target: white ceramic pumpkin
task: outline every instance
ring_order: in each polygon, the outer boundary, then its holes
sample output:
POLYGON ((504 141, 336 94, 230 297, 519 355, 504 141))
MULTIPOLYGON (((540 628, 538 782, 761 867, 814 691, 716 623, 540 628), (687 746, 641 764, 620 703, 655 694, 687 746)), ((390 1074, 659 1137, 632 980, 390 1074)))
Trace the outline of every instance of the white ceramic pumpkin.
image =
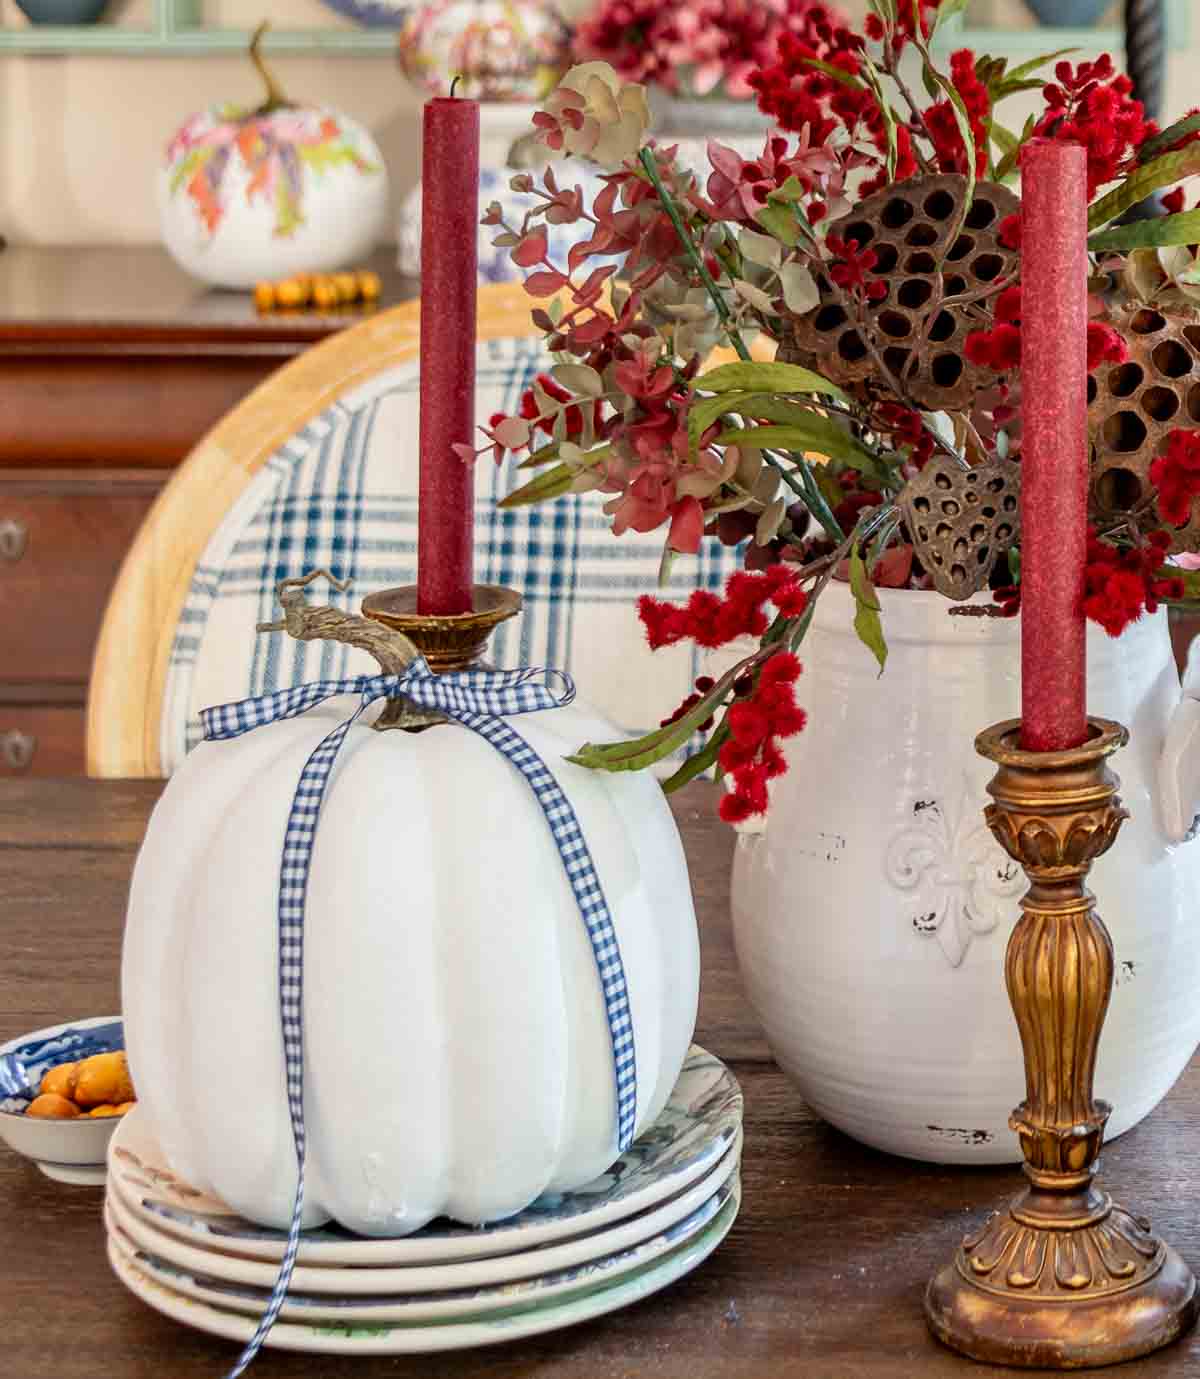
POLYGON ((367 129, 343 113, 326 107, 290 103, 261 64, 257 50, 259 34, 251 53, 267 84, 267 101, 256 110, 225 103, 189 117, 170 140, 156 188, 161 230, 166 250, 189 274, 219 287, 246 288, 260 280, 359 266, 382 238, 387 213, 388 185, 382 155, 367 129))
MULTIPOLYGON (((605 1170, 617 1155, 611 1042, 592 950, 550 832, 528 783, 495 748, 466 728, 445 724, 420 733, 372 730, 360 723, 349 732, 334 769, 317 832, 308 893, 304 987, 305 1103, 308 1143, 305 1226, 333 1219, 363 1235, 404 1235, 442 1214, 473 1224, 520 1211, 543 1192, 576 1188, 605 1170)), ((133 878, 121 975, 127 1047, 141 1105, 176 1174, 258 1222, 281 1227, 290 1220, 296 1173, 286 1100, 278 1005, 276 901, 283 830, 299 772, 315 745, 358 701, 344 698, 230 741, 201 743, 185 760, 155 809, 133 878)), ((625 966, 636 1047, 638 1134, 658 1116, 676 1080, 693 1032, 698 991, 699 947, 684 855, 661 788, 649 775, 595 773, 562 760, 586 741, 612 740, 613 726, 576 706, 520 715, 513 725, 542 756, 575 807, 608 901, 625 966)))

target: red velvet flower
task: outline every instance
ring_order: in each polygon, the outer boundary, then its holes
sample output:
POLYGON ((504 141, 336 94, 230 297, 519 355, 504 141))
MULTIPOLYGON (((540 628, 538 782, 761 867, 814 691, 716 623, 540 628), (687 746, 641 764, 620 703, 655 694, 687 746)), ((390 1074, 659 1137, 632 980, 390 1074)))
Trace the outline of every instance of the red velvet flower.
POLYGON ((1190 520, 1193 500, 1200 495, 1200 431, 1176 429, 1169 434, 1165 453, 1153 459, 1149 471, 1149 477, 1156 490, 1158 510, 1164 520, 1177 528, 1184 525, 1190 520))
POLYGON ((1159 599, 1177 596, 1178 580, 1170 578, 1159 578, 1159 572, 1171 542, 1169 534, 1163 531, 1151 532, 1144 544, 1131 548, 1119 549, 1099 539, 1094 529, 1090 529, 1087 546, 1083 611, 1088 618, 1102 626, 1109 635, 1115 637, 1145 612, 1156 612, 1159 599))
POLYGON ((1042 90, 1048 108, 1035 127, 1034 135, 1083 144, 1087 151, 1088 196, 1123 174, 1139 147, 1156 128, 1146 120, 1142 102, 1132 99, 1132 83, 1126 75, 1116 73, 1111 57, 1105 53, 1093 62, 1081 62, 1074 69, 1068 61, 1059 62, 1055 69, 1056 83, 1047 84, 1042 90))
MULTIPOLYGON (((973 142, 976 177, 986 176, 988 156, 988 126, 991 114, 991 101, 986 85, 977 77, 975 53, 968 49, 955 51, 951 58, 951 79, 966 109, 973 142)), ((934 145, 940 170, 944 173, 965 173, 967 169, 967 154, 952 104, 948 99, 936 103, 924 113, 925 122, 934 145)))
POLYGON ((779 745, 781 740, 803 731, 807 714, 795 703, 795 684, 801 672, 800 663, 792 653, 779 651, 766 660, 750 693, 732 706, 727 714, 730 736, 719 751, 718 760, 731 785, 718 810, 724 820, 733 824, 765 811, 768 805, 768 780, 783 774, 788 766, 779 745))

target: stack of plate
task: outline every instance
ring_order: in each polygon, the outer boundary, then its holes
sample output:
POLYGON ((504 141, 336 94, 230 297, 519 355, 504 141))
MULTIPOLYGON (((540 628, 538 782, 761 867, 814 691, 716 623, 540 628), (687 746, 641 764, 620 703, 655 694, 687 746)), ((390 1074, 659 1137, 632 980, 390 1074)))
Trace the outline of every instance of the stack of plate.
MULTIPOLYGON (((333 1227, 304 1232, 288 1296, 266 1345, 312 1353, 395 1354, 437 1351, 489 1344, 557 1329, 621 1308, 668 1285, 703 1261, 727 1234, 739 1209, 742 1097, 735 1079, 719 1060, 694 1045, 663 1114, 601 1178, 570 1194, 541 1199, 520 1215, 489 1227, 470 1228, 439 1220, 407 1238, 365 1239, 333 1227)), ((268 1304, 286 1236, 252 1224, 174 1177, 137 1108, 126 1116, 110 1143, 105 1213, 110 1263, 124 1284, 151 1307, 199 1329, 238 1341, 249 1340, 268 1304)))

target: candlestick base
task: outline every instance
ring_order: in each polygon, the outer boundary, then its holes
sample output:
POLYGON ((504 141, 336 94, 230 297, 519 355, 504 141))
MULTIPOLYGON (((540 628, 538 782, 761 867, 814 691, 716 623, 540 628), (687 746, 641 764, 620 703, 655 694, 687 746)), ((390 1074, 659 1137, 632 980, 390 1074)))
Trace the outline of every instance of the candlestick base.
POLYGON ((473 608, 468 613, 447 615, 426 615, 417 612, 417 586, 407 586, 380 591, 363 599, 362 611, 365 616, 387 627, 404 633, 417 647, 433 671, 438 674, 466 669, 479 662, 494 627, 521 611, 522 597, 515 591, 501 586, 475 585, 472 592, 473 608))
POLYGON ((940 1341, 975 1360, 1018 1367, 1068 1369, 1115 1364, 1153 1351, 1175 1340, 1195 1319, 1197 1294, 1194 1276, 1178 1254, 1151 1232, 1149 1222, 1113 1204, 1107 1195, 1092 1189, 1073 1204, 1062 1198, 1063 1216, 1052 1224, 1038 1224, 1038 1206, 1027 1192, 964 1241, 952 1261, 929 1283, 925 1303, 929 1326, 940 1341))
POLYGON ((1126 815, 1107 758, 1128 740, 1123 726, 1091 717, 1088 739, 1077 748, 1045 752, 1022 751, 1017 719, 993 726, 976 738, 976 749, 998 765, 985 818, 996 839, 1026 871, 1031 883, 1006 951, 1006 981, 1024 1050, 1027 1096, 1009 1120, 1019 1138, 1030 1187, 964 1242, 926 1290, 925 1311, 932 1332, 945 1344, 977 1360, 1021 1367, 1067 1369, 1114 1364, 1152 1351, 1176 1339, 1197 1318, 1197 1283, 1180 1256, 1150 1232, 1149 1223, 1115 1204, 1092 1183, 1110 1107, 1093 1097, 1095 1057, 1114 979, 1112 945, 1084 882, 1093 861, 1111 846, 1126 815))

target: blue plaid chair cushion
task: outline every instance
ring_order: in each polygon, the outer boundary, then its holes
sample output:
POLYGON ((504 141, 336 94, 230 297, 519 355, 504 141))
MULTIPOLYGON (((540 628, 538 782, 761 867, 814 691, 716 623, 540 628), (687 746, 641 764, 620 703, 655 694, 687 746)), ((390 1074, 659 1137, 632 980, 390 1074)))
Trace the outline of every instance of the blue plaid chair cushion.
MULTIPOLYGON (((415 581, 418 459, 418 364, 392 367, 340 399, 282 445, 259 471, 212 537, 195 571, 172 647, 161 728, 162 761, 170 773, 201 736, 200 709, 317 679, 338 679, 377 671, 368 654, 338 644, 293 641, 282 634, 255 635, 255 624, 278 616, 273 593, 278 582, 321 566, 353 584, 347 593, 315 586, 313 597, 354 611, 367 593, 415 581)), ((656 589, 663 534, 612 536, 600 494, 571 495, 543 506, 501 512, 497 501, 529 476, 508 463, 498 469, 485 458, 476 467, 476 579, 515 588, 525 597, 525 612, 496 631, 491 647, 496 666, 540 665, 566 670, 576 679, 582 697, 627 733, 651 729, 686 696, 696 676, 714 668, 702 654, 683 646, 650 654, 636 616, 635 597, 656 589)), ((477 416, 514 410, 533 375, 548 364, 537 339, 481 342, 478 353, 477 416)), ((699 557, 679 560, 665 596, 683 599, 695 587, 718 589, 739 562, 734 552, 706 542, 699 557)))

